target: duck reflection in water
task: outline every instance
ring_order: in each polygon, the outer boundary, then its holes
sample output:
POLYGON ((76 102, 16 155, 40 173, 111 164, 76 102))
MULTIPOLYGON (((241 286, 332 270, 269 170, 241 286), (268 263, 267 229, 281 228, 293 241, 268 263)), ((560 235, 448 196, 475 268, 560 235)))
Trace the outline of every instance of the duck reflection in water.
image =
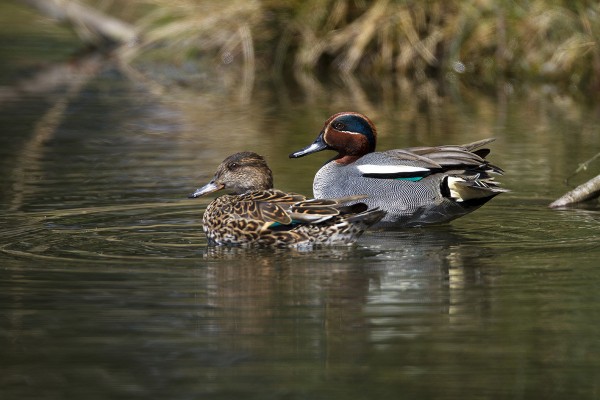
POLYGON ((207 247, 206 259, 228 260, 209 264, 198 270, 204 276, 198 281, 206 282, 205 301, 210 307, 207 312, 214 315, 215 331, 234 337, 237 344, 261 352, 270 350, 252 347, 265 345, 258 339, 264 334, 269 334, 269 348, 289 348, 290 338, 303 337, 318 344, 317 348, 326 349, 326 357, 349 362, 360 356, 369 354, 371 343, 382 343, 399 338, 415 337, 425 333, 434 325, 443 331, 445 326, 465 323, 465 313, 475 320, 488 318, 491 307, 490 279, 494 278, 493 260, 494 252, 484 248, 474 254, 473 244, 455 232, 441 227, 398 232, 380 232, 363 237, 360 246, 302 252, 236 247, 207 247), (308 325, 306 318, 314 321, 308 325), (347 352, 352 347, 356 352, 347 352))

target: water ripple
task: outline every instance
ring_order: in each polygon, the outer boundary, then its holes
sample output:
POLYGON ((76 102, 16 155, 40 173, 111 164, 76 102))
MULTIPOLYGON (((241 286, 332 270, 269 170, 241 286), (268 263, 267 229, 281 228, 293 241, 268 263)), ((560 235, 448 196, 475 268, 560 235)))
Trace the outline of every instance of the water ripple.
POLYGON ((1 251, 16 257, 25 257, 38 259, 63 260, 83 259, 95 262, 118 259, 122 261, 152 259, 181 259, 197 257, 199 249, 207 244, 201 232, 200 218, 201 212, 197 203, 190 205, 178 203, 165 203, 163 204, 147 204, 125 205, 58 210, 49 212, 19 213, 2 217, 8 229, 3 229, 0 238, 2 242, 1 251))
MULTIPOLYGON (((126 204, 35 212, 14 213, 2 216, 1 251, 12 256, 37 259, 84 260, 95 262, 198 259, 212 260, 262 256, 306 257, 302 252, 286 250, 230 249, 216 249, 208 247, 201 228, 201 215, 207 202, 178 202, 126 204)), ((538 260, 548 260, 568 252, 580 252, 598 248, 599 214, 596 210, 573 210, 557 211, 531 204, 520 207, 500 204, 493 205, 448 225, 366 233, 359 242, 360 252, 349 253, 347 249, 310 251, 310 258, 324 260, 357 257, 359 261, 365 257, 385 263, 401 262, 419 269, 442 265, 449 267, 465 264, 466 260, 483 260, 500 257, 516 259, 524 254, 537 254, 538 260)))

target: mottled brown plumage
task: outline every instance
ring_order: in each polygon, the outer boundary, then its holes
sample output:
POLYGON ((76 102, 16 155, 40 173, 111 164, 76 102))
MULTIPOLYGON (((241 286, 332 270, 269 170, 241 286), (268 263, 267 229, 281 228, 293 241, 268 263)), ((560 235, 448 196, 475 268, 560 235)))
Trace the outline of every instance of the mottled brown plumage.
POLYGON ((223 189, 233 193, 216 198, 208 206, 203 217, 203 228, 210 244, 222 245, 298 246, 351 244, 369 227, 377 222, 386 214, 379 210, 367 210, 365 203, 344 204, 353 201, 355 202, 365 196, 356 196, 334 199, 308 199, 302 195, 273 189, 272 173, 263 157, 253 152, 240 152, 227 157, 219 166, 211 182, 195 191, 190 197, 197 197, 223 189))

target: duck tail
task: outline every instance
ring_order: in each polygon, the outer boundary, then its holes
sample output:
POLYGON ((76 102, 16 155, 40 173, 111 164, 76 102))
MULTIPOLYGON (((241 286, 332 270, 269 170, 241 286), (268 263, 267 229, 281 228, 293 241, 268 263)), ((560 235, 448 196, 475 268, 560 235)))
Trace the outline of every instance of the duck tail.
POLYGON ((510 190, 500 188, 498 183, 491 178, 481 179, 479 175, 473 176, 446 176, 442 182, 442 194, 446 197, 450 198, 460 203, 485 203, 493 197, 501 193, 507 192, 510 190))
POLYGON ((373 208, 354 215, 348 218, 348 221, 352 223, 357 223, 364 224, 366 228, 370 227, 378 222, 387 214, 386 211, 382 210, 378 208, 373 208))

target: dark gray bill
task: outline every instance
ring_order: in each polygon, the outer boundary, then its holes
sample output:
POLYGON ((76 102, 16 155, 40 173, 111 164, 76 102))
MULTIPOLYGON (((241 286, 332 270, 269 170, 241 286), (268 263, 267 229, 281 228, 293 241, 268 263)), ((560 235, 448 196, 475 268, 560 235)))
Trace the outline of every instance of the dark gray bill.
POLYGON ((304 156, 313 153, 328 149, 330 147, 323 141, 323 134, 321 133, 312 144, 302 149, 292 153, 288 156, 291 158, 296 158, 304 156))
POLYGON ((214 192, 223 189, 223 185, 222 184, 218 184, 213 180, 207 184, 202 187, 199 188, 194 192, 189 195, 188 194, 188 198, 196 198, 206 194, 214 192))

